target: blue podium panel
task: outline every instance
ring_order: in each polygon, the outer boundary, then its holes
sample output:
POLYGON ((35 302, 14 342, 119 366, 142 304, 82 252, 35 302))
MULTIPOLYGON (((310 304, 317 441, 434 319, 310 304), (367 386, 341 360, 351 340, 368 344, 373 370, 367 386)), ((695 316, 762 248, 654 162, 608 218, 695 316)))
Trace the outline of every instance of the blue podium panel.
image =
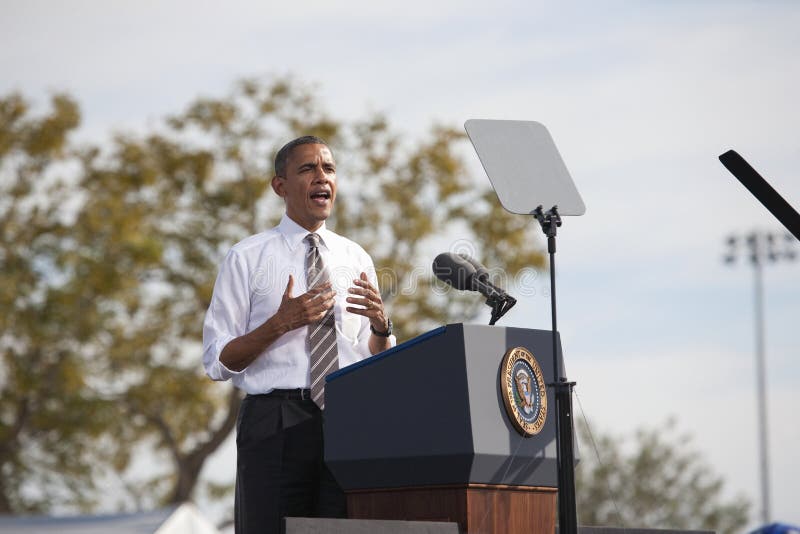
MULTIPOLYGON (((493 484, 550 487, 557 486, 554 396, 548 387, 547 398, 548 413, 541 431, 530 437, 523 437, 512 424, 507 414, 500 387, 501 361, 507 350, 521 346, 531 352, 540 366, 546 383, 553 381, 552 333, 548 331, 477 325, 452 324, 437 329, 371 358, 340 370, 329 376, 326 384, 325 445, 326 461, 344 490, 434 485, 493 484)), ((561 359, 560 338, 558 340, 559 363, 561 359)))

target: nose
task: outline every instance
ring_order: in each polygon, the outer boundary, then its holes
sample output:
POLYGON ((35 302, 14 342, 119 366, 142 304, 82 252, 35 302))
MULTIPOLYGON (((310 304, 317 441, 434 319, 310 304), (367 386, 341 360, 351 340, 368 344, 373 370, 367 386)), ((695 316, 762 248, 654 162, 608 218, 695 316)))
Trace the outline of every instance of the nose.
POLYGON ((324 167, 320 165, 315 167, 314 178, 314 183, 326 183, 330 181, 330 178, 324 167))

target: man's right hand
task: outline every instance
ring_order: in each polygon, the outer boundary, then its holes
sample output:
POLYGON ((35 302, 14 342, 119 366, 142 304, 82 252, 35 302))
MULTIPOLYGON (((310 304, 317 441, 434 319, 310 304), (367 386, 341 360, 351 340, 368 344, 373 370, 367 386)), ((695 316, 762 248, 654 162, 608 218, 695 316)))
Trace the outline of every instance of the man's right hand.
POLYGON ((238 372, 243 370, 258 357, 258 355, 282 335, 290 331, 321 320, 334 304, 335 293, 330 282, 318 286, 295 298, 292 298, 293 278, 290 274, 289 280, 280 305, 275 314, 256 329, 229 342, 221 352, 220 360, 228 369, 238 372))
POLYGON ((285 327, 286 331, 293 330, 321 320, 333 306, 336 294, 330 281, 310 289, 305 293, 297 297, 292 298, 293 276, 289 274, 289 279, 279 307, 275 314, 275 318, 285 327))

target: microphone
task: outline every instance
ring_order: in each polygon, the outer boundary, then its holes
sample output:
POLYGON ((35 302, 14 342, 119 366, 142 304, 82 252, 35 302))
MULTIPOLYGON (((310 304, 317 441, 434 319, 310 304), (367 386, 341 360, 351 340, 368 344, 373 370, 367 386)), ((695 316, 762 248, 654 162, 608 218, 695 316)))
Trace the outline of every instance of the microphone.
POLYGON ((436 256, 433 262, 433 270, 436 277, 457 289, 462 290, 473 290, 472 281, 476 276, 476 270, 474 266, 459 256, 449 253, 443 253, 436 256))
MULTIPOLYGON (((477 279, 479 283, 484 284, 488 287, 487 291, 493 291, 501 296, 506 297, 507 293, 502 289, 493 284, 490 280, 488 270, 483 265, 473 258, 465 254, 457 254, 462 258, 469 263, 475 268, 477 279)), ((488 298, 491 296, 478 289, 483 295, 488 298)))
POLYGON ((507 297, 506 293, 495 286, 488 281, 488 271, 481 264, 467 256, 448 253, 442 253, 435 258, 433 264, 434 274, 441 280, 460 290, 476 291, 488 299, 503 299, 507 297))
POLYGON ((512 307, 516 304, 516 300, 501 289, 493 285, 489 280, 489 275, 487 269, 477 261, 465 255, 458 255, 450 253, 441 253, 433 260, 433 270, 436 277, 457 289, 476 291, 486 298, 486 304, 492 307, 492 316, 489 324, 492 325, 512 307))
POLYGON ((750 192, 754 196, 798 239, 800 239, 800 215, 743 157, 733 150, 729 150, 718 157, 721 162, 750 192))
POLYGON ((486 298, 486 304, 492 307, 492 316, 489 324, 492 325, 512 307, 516 304, 516 300, 489 281, 489 274, 486 268, 478 262, 466 255, 458 255, 450 253, 441 253, 433 260, 433 270, 436 277, 459 290, 477 291, 486 298))

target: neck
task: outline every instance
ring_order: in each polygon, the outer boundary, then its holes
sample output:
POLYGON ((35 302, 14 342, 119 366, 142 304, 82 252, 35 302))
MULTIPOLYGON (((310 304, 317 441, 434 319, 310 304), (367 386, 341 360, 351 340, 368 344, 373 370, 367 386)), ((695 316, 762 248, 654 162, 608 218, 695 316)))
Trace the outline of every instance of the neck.
POLYGON ((315 232, 319 230, 323 225, 325 221, 314 221, 310 223, 306 222, 302 222, 297 220, 287 213, 287 217, 300 226, 306 230, 310 232, 315 232))

